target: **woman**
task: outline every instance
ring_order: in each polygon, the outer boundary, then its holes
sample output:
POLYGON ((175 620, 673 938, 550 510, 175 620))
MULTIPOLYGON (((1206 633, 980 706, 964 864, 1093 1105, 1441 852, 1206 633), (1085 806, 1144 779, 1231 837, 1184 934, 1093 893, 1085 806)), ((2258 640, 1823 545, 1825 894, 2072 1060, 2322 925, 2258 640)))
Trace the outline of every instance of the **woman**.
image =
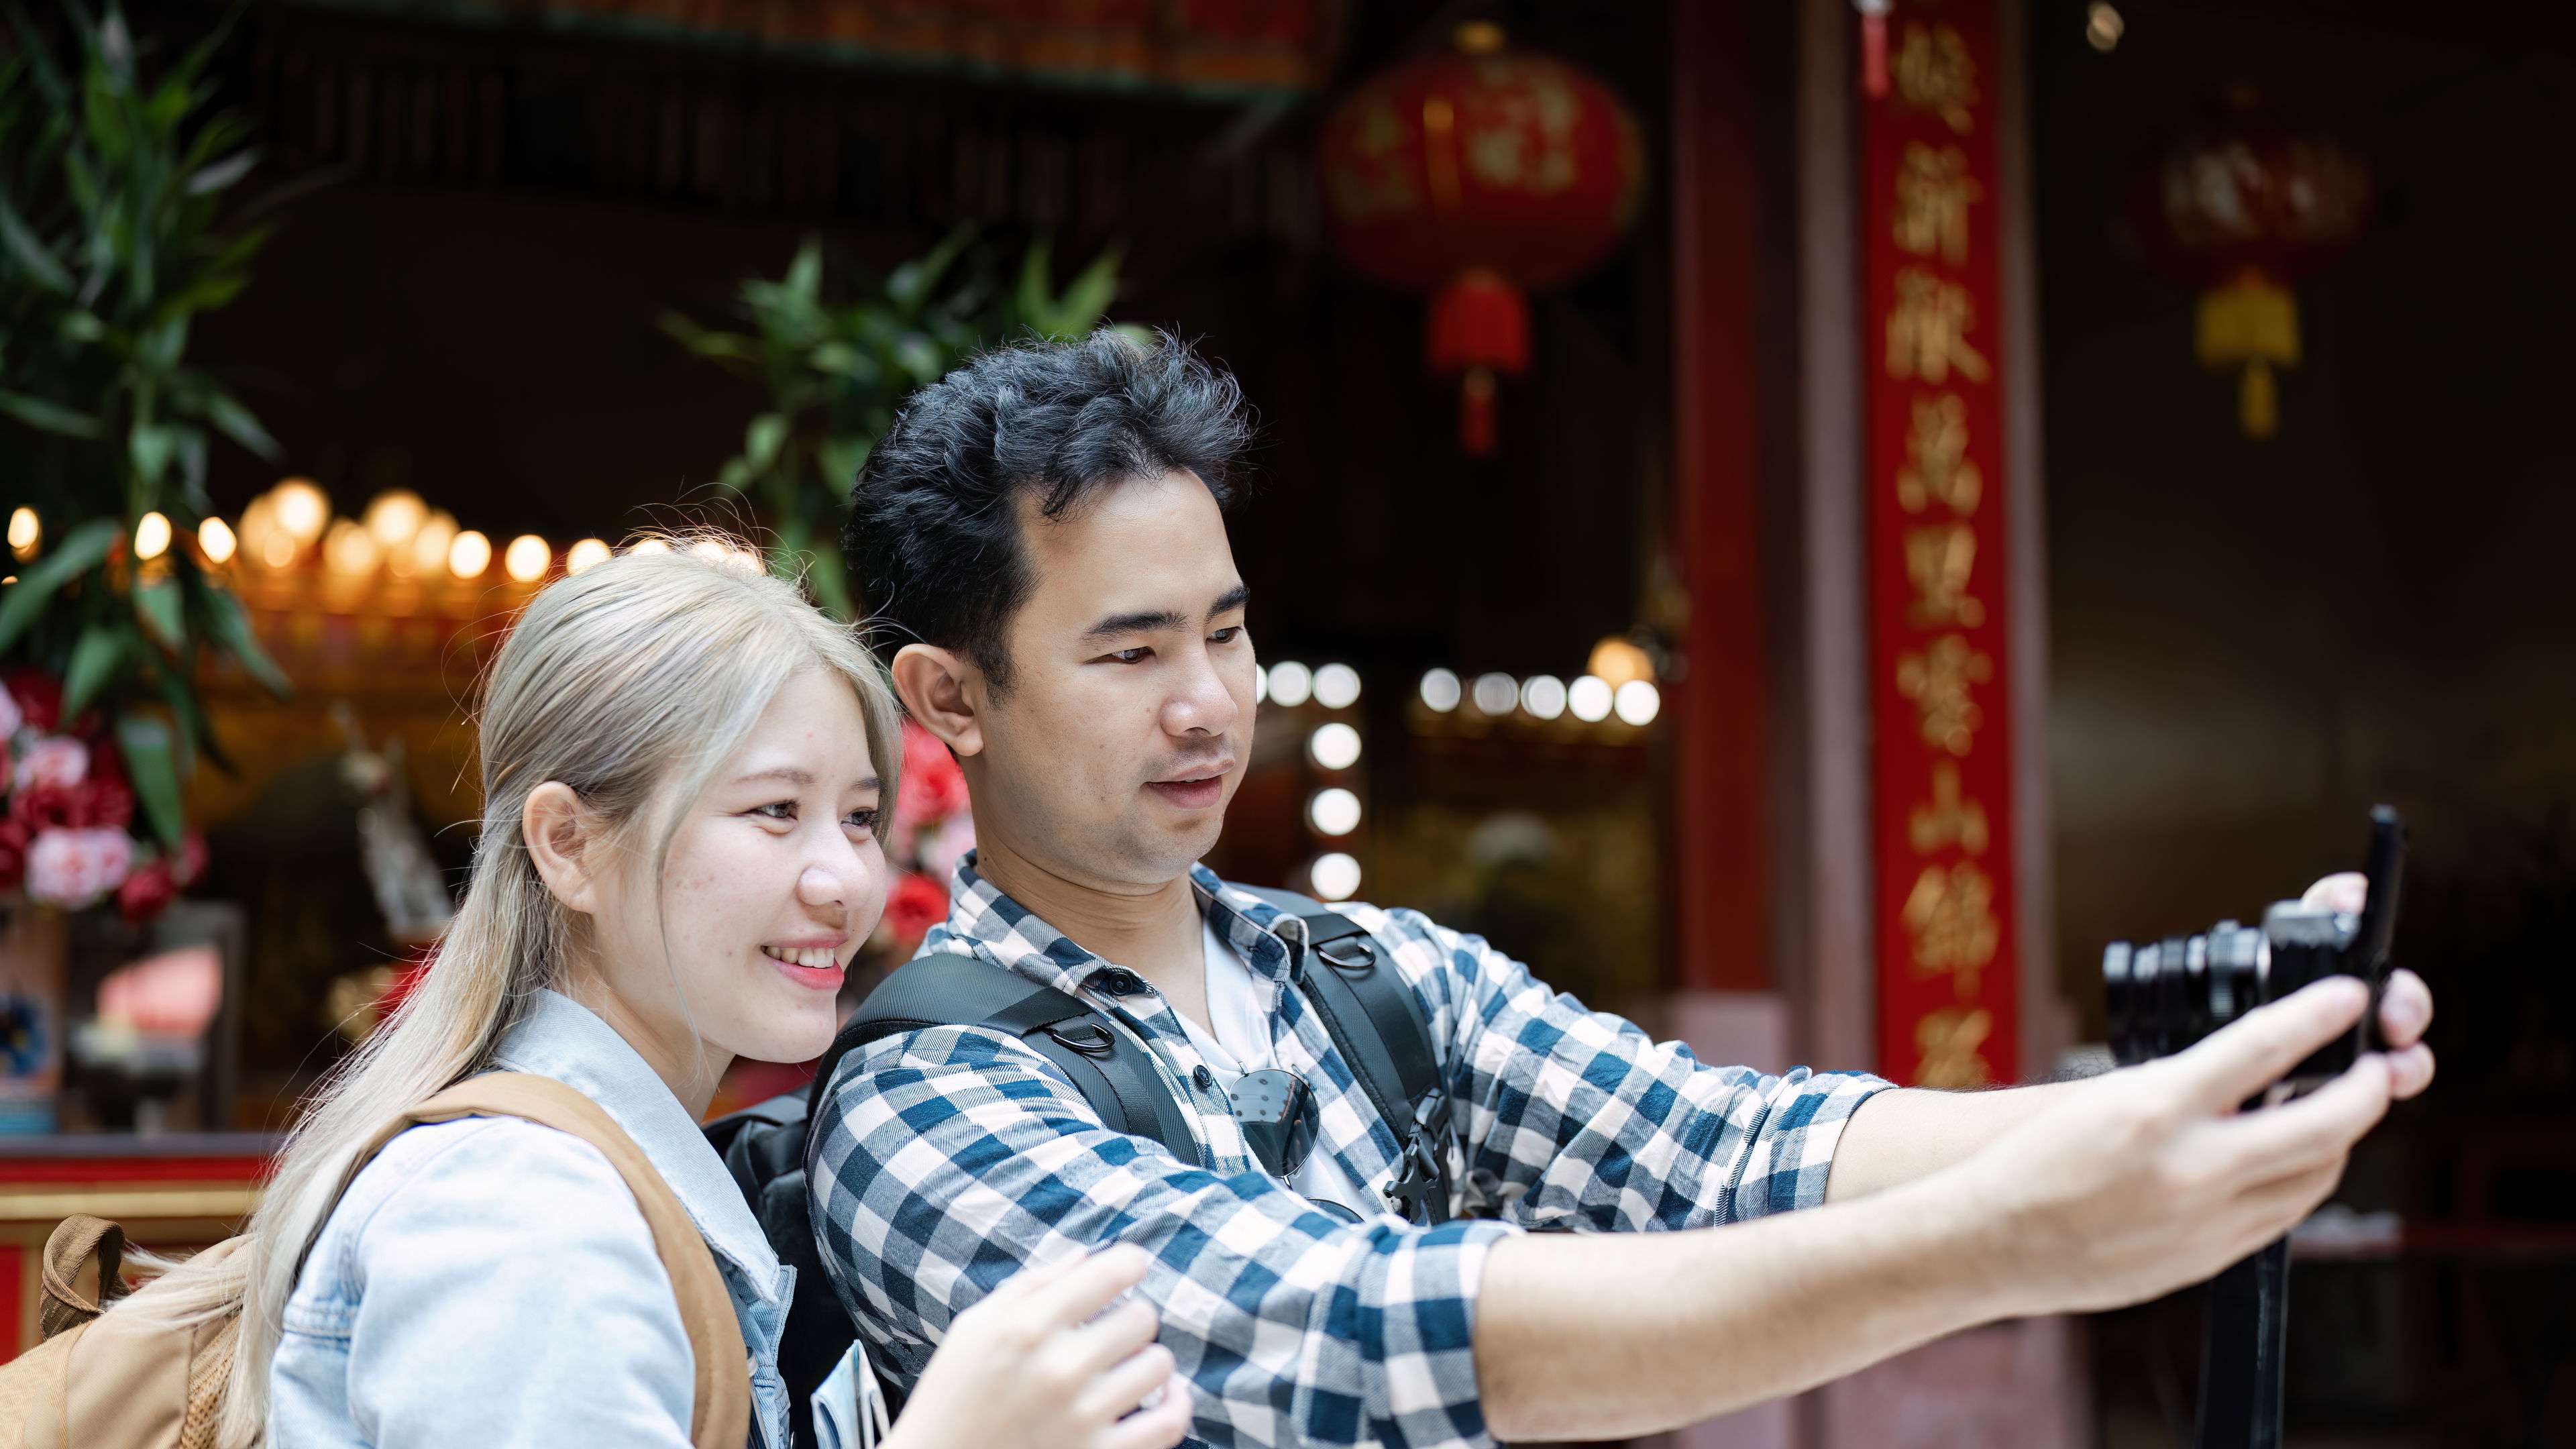
MULTIPOLYGON (((239 1292, 244 1316, 219 1443, 318 1446, 688 1444, 694 1365, 672 1289, 635 1199, 601 1153, 574 1137, 513 1118, 480 1117, 414 1128, 393 1140, 332 1203, 360 1146, 383 1124, 458 1080, 493 1069, 554 1077, 604 1107, 676 1193, 715 1256, 751 1356, 754 1442, 786 1449, 787 1401, 776 1358, 792 1281, 696 1125, 731 1059, 807 1060, 829 1044, 843 971, 878 919, 888 879, 877 836, 901 757, 896 710, 871 657, 782 582, 688 549, 628 554, 550 586, 525 609, 492 668, 480 727, 485 823, 465 900, 423 985, 316 1098, 281 1160, 240 1269, 181 1269, 128 1301, 127 1309, 207 1312, 239 1292)), ((1100 1311, 1143 1276, 1144 1254, 1122 1249, 1025 1275, 955 1326, 886 1442, 895 1449, 1166 1449, 1187 1430, 1188 1396, 1141 1300, 1100 1311)))

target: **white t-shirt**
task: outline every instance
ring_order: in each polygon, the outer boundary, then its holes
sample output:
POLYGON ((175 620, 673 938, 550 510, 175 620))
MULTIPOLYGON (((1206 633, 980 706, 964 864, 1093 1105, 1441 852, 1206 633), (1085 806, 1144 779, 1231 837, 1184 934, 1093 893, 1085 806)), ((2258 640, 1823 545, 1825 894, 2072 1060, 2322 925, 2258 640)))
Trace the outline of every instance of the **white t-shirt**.
MULTIPOLYGON (((1229 1090, 1244 1074, 1277 1066, 1267 992, 1238 952, 1210 924, 1202 926, 1207 1009, 1214 1035, 1176 1011, 1192 1043, 1215 1076, 1220 1090, 1229 1090)), ((1310 1201, 1335 1203, 1366 1217, 1389 1210, 1363 1183, 1355 1182, 1329 1150, 1319 1141, 1288 1185, 1310 1201)))

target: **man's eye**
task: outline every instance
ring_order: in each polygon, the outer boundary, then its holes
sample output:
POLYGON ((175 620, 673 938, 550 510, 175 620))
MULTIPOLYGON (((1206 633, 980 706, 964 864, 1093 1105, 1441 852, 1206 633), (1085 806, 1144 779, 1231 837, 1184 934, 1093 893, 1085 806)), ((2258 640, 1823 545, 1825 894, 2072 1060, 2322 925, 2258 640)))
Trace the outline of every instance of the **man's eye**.
POLYGON ((1151 653, 1151 649, 1140 647, 1113 652, 1106 657, 1122 663, 1133 663, 1141 661, 1151 653))
POLYGON ((797 807, 795 801, 778 801, 755 807, 751 813, 767 819, 782 821, 794 821, 797 817, 797 807))
POLYGON ((1232 626, 1215 631, 1210 637, 1212 642, 1219 643, 1231 643, 1243 632, 1243 626, 1232 626))

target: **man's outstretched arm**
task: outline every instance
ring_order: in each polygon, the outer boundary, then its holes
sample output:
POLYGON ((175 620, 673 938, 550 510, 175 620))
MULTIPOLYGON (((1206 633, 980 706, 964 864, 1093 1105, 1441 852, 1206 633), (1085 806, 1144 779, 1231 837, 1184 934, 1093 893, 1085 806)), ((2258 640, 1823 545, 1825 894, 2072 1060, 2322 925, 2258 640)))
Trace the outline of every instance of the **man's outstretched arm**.
MULTIPOLYGON (((1826 1203, 1846 1202, 1931 1174, 1967 1158, 2007 1133, 2088 1089, 2089 1082, 2072 1082, 1988 1092, 1951 1092, 1908 1089, 1879 1092, 1862 1105, 1845 1127, 1836 1148, 1825 1189, 1826 1203)), ((2380 1035, 2389 1045, 2388 1065, 2394 1099, 2410 1099, 2428 1086, 2435 1070, 2432 1055, 2422 1042, 2433 1015, 2433 998, 2427 985, 2410 970, 2393 971, 2380 1006, 2380 1035)), ((2364 906, 2366 878, 2356 872, 2321 878, 2305 895, 2306 902, 2358 914, 2364 906)))
POLYGON ((1856 1200, 1730 1227, 1685 1233, 1518 1237, 1492 1246, 1476 1304, 1474 1360, 1487 1426, 1500 1440, 1616 1438, 1661 1431, 1813 1386, 1955 1330, 2006 1317, 2120 1306, 2206 1277, 2286 1231, 2334 1189, 2350 1147, 2387 1109, 2397 1069, 2389 1056, 2370 1055, 2318 1093, 2267 1111, 2239 1114, 2235 1107, 2362 1015, 2367 997, 2358 982, 2339 978, 2257 1011, 2184 1053, 2053 1092, 2014 1093, 2038 1109, 1960 1160, 1856 1200))

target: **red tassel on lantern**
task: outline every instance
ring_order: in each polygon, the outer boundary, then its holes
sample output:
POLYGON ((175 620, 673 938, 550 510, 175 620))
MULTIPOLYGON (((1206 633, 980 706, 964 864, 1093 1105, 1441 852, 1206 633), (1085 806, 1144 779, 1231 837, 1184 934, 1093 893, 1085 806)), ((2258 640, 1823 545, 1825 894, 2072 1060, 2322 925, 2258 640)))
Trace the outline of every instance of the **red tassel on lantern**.
POLYGON ((1498 436, 1495 415, 1496 373, 1518 376, 1530 365, 1528 308, 1522 294, 1499 273, 1487 268, 1468 268, 1440 291, 1431 302, 1426 343, 1426 364, 1435 375, 1463 374, 1460 396, 1459 435, 1461 449, 1472 456, 1490 456, 1497 450, 1498 436))

